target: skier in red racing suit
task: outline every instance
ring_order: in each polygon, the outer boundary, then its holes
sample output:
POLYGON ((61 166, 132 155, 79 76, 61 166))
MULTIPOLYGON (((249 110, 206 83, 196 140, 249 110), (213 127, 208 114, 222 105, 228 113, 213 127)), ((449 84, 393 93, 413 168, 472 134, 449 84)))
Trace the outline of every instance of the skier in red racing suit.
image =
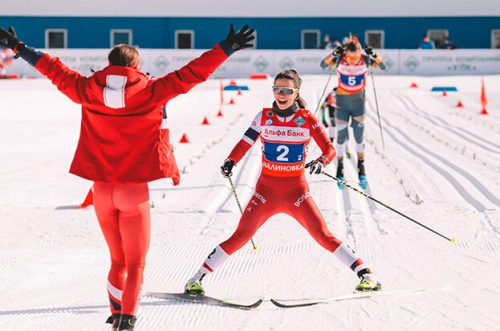
POLYGON ((222 175, 229 178, 232 174, 232 169, 260 137, 262 144, 262 170, 253 196, 244 210, 236 230, 230 238, 220 244, 213 250, 193 277, 189 279, 185 287, 185 293, 205 294, 201 282, 205 275, 212 272, 249 241, 259 228, 272 216, 278 213, 285 213, 296 219, 320 245, 332 253, 359 276, 361 283, 355 287, 357 291, 377 290, 381 288, 374 275, 349 246, 334 237, 327 227, 324 219, 310 194, 309 187, 304 175, 305 168, 309 168, 310 174, 320 174, 323 168, 334 159, 336 152, 324 129, 316 117, 305 108, 305 102, 299 95, 301 79, 295 70, 284 70, 275 77, 273 89, 275 101, 272 108, 266 108, 259 112, 243 137, 233 149, 221 168, 222 175), (304 166, 309 143, 312 137, 322 150, 322 155, 304 166))
POLYGON ((157 79, 153 79, 140 71, 140 53, 132 46, 122 45, 115 46, 108 55, 109 65, 88 78, 64 65, 59 59, 26 46, 18 40, 14 30, 11 26, 8 31, 0 28, 0 45, 11 49, 56 85, 58 89, 74 102, 82 105, 82 115, 80 136, 70 172, 80 177, 94 181, 94 207, 102 231, 110 251, 111 263, 107 285, 111 314, 106 323, 113 323, 113 330, 133 330, 140 299, 146 258, 150 243, 150 210, 148 182, 162 178, 171 178, 176 185, 179 181, 179 173, 169 141, 168 130, 161 125, 165 115, 163 110, 166 103, 177 95, 185 93, 198 84, 204 82, 236 50, 253 46, 247 43, 254 39, 253 30, 245 26, 236 35, 232 24, 227 38, 182 68, 157 79))

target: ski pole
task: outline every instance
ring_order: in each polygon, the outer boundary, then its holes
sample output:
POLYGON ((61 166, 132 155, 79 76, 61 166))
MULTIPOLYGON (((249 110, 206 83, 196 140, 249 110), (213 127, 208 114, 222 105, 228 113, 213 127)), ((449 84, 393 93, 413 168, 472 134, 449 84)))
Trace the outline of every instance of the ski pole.
POLYGON ((320 107, 321 103, 323 102, 323 98, 329 84, 329 82, 332 76, 338 65, 339 61, 337 61, 333 67, 329 75, 328 79, 326 83, 323 91, 319 99, 318 104, 314 113, 315 117, 317 112, 320 107))
POLYGON ((321 173, 335 180, 345 186, 378 203, 383 206, 400 215, 419 225, 428 230, 432 232, 453 243, 457 243, 455 238, 449 238, 424 225, 400 212, 374 198, 367 194, 362 191, 361 191, 356 188, 349 185, 343 181, 323 171, 321 173))
MULTIPOLYGON (((229 176, 228 178, 232 191, 238 206, 241 214, 243 214, 243 211, 237 195, 234 185, 231 178, 229 176)), ((252 250, 257 252, 258 248, 255 244, 253 240, 253 238, 251 238, 251 243, 253 247, 252 250)))
POLYGON ((376 91, 375 86, 374 76, 372 66, 370 61, 369 65, 370 71, 370 75, 372 79, 372 83, 374 92, 374 96, 375 100, 377 113, 379 124, 380 131, 383 148, 383 152, 384 151, 386 150, 383 135, 382 130, 381 121, 378 104, 376 91))

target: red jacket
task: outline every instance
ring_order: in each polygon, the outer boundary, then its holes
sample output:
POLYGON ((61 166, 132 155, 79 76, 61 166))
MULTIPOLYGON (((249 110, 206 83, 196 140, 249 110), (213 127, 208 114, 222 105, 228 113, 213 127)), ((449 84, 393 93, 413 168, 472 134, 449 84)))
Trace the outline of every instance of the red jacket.
POLYGON ((168 131, 160 128, 162 120, 162 108, 168 101, 176 96, 187 92, 196 85, 207 80, 210 76, 228 57, 220 46, 216 45, 213 49, 206 52, 180 69, 157 79, 153 79, 134 68, 119 66, 109 66, 89 77, 84 76, 69 68, 58 59, 45 54, 36 62, 35 68, 44 75, 74 102, 82 105, 82 116, 80 137, 71 167, 69 172, 85 179, 110 183, 136 183, 147 182, 162 178, 173 178, 174 184, 178 184, 180 176, 169 140, 168 131))

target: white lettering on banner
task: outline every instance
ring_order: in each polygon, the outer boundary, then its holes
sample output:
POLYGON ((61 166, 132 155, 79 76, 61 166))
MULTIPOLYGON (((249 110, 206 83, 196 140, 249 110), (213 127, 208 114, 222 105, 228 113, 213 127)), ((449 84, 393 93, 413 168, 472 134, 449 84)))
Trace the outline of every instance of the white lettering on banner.
POLYGON ((310 192, 307 192, 305 193, 293 204, 297 207, 299 207, 302 202, 306 199, 310 197, 310 192))
POLYGON ((428 56, 426 57, 422 57, 422 61, 425 62, 452 62, 453 60, 453 58, 452 57, 442 56, 428 56))
POLYGON ((298 171, 302 170, 303 165, 302 164, 286 165, 275 164, 267 162, 264 161, 262 164, 263 168, 270 169, 268 170, 287 172, 298 171))
POLYGON ((104 102, 107 107, 116 109, 117 108, 125 108, 125 88, 127 80, 127 77, 123 76, 113 75, 108 75, 106 78, 106 87, 104 88, 103 95, 104 102))

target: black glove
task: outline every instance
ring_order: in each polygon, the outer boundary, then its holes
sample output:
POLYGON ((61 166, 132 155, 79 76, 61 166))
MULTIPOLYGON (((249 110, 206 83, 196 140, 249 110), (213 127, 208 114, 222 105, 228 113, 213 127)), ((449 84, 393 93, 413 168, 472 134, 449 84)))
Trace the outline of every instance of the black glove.
POLYGON ((373 47, 371 46, 367 46, 366 48, 365 46, 365 51, 367 55, 371 55, 374 58, 376 58, 378 55, 375 51, 373 47))
POLYGON ((322 122, 325 128, 329 127, 328 123, 325 118, 322 118, 322 122))
POLYGON ((310 162, 305 165, 305 168, 310 168, 309 173, 312 174, 320 174, 322 171, 323 166, 324 166, 321 160, 317 159, 310 162))
POLYGON ((19 41, 16 37, 16 33, 13 27, 11 26, 10 26, 8 31, 6 31, 2 28, 0 26, 0 45, 7 48, 14 50, 19 43, 19 41))
POLYGON ((221 172, 224 177, 227 178, 231 177, 233 173, 232 172, 232 168, 233 168, 235 164, 233 160, 231 159, 227 159, 221 167, 221 172))
POLYGON ((338 46, 333 50, 332 54, 334 57, 337 56, 343 56, 341 55, 345 52, 344 51, 343 47, 339 46, 338 46))
POLYGON ((231 45, 232 49, 236 51, 245 48, 253 47, 253 45, 247 43, 255 38, 252 34, 254 31, 253 27, 250 31, 248 25, 245 25, 236 35, 233 24, 231 24, 229 33, 226 39, 229 43, 231 45))
POLYGON ((8 31, 7 31, 0 27, 0 45, 4 47, 12 49, 16 54, 14 58, 17 59, 20 55, 20 53, 24 51, 26 48, 25 44, 19 41, 17 38, 16 32, 12 26, 10 26, 8 31))

